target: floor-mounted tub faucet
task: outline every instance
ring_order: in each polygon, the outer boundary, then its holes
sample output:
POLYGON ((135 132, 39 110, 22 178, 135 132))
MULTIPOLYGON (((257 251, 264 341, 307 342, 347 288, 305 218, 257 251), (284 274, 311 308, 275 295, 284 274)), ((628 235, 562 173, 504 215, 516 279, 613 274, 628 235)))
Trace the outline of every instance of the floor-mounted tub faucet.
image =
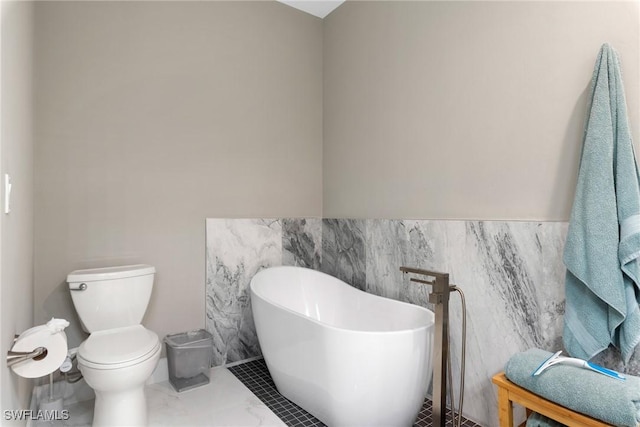
POLYGON ((446 401, 447 383, 446 378, 449 355, 449 295, 455 288, 449 284, 449 274, 402 266, 399 271, 427 277, 427 280, 410 278, 410 281, 430 285, 432 289, 428 301, 434 305, 435 323, 433 357, 434 357, 433 382, 433 426, 444 427, 446 420, 446 401))

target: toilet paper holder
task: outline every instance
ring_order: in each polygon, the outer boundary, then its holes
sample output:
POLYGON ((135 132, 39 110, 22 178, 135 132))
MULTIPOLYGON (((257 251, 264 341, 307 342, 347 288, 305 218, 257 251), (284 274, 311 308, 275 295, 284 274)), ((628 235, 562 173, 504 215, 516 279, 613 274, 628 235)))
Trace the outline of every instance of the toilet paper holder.
MULTIPOLYGON (((39 360, 43 359, 47 354, 47 349, 44 347, 38 347, 30 352, 18 352, 9 350, 7 354, 7 366, 10 367, 16 364, 30 359, 39 360)), ((15 335, 13 343, 15 343, 19 335, 15 335)))

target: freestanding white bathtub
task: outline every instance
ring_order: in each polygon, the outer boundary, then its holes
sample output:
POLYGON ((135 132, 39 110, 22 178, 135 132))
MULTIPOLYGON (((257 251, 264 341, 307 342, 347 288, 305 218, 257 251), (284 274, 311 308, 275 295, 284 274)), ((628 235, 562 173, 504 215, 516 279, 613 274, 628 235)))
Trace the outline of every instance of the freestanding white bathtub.
POLYGON ((252 309, 259 341, 265 361, 279 392, 331 427, 338 426, 410 426, 414 421, 423 403, 432 372, 432 343, 434 316, 432 312, 421 307, 373 295, 359 290, 334 277, 317 271, 299 267, 273 267, 261 271, 254 276, 250 284, 252 309))

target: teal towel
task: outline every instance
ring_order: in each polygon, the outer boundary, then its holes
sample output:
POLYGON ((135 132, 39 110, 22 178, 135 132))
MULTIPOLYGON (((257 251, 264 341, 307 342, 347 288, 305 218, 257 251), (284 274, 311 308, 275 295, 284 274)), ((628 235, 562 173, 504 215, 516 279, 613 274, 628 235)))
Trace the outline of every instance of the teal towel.
POLYGON ((532 374, 552 353, 539 349, 534 348, 512 356, 506 365, 505 374, 508 379, 518 385, 538 395, 575 411, 617 426, 636 427, 640 421, 640 378, 627 375, 626 381, 620 381, 586 369, 567 365, 555 365, 548 368, 535 378, 532 374))
POLYGON ((527 419, 525 427, 566 427, 565 425, 542 415, 535 412, 533 412, 527 419))
POLYGON ((629 128, 619 62, 616 52, 606 43, 601 48, 593 74, 590 101, 577 185, 564 253, 564 260, 567 270, 565 285, 566 304, 563 339, 565 348, 572 356, 588 360, 612 344, 620 350, 626 364, 640 340, 640 311, 638 302, 640 271, 638 260, 640 253, 640 180, 629 128))

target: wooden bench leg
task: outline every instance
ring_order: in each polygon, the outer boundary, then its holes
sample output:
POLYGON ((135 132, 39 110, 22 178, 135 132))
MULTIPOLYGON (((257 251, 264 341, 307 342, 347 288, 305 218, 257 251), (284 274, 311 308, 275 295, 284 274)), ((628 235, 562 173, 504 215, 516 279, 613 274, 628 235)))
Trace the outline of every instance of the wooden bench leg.
POLYGON ((512 403, 509 398, 509 391, 499 386, 498 391, 498 397, 499 417, 500 427, 513 427, 513 407, 512 403))

